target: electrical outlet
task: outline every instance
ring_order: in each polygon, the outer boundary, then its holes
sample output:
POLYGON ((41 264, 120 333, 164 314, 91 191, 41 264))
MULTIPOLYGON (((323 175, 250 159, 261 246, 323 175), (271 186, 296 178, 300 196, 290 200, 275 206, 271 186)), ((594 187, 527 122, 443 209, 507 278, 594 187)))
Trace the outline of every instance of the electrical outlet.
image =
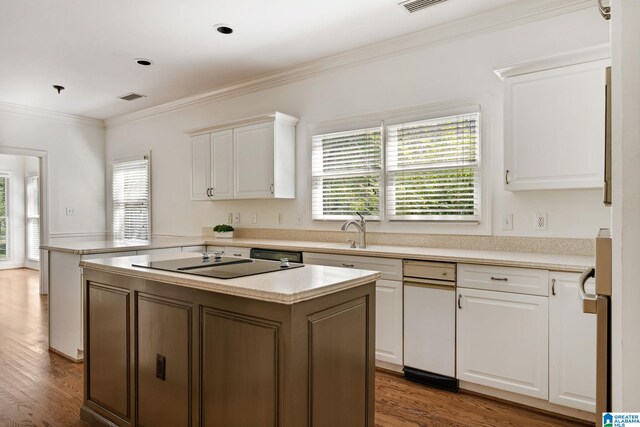
POLYGON ((546 231, 547 229, 547 224, 548 220, 547 213, 535 213, 534 216, 534 230, 537 231, 546 231))
POLYGON ((227 213, 227 218, 226 223, 228 224, 232 224, 233 222, 233 214, 231 213, 227 213))
POLYGON ((240 224, 240 213, 237 212, 233 214, 233 222, 236 224, 240 224))
POLYGON ((252 224, 257 224, 257 213, 255 212, 254 211, 251 215, 251 220, 252 224))
POLYGON ((502 230, 505 231, 512 231, 513 229, 513 214, 503 214, 502 217, 502 230))
POLYGON ((278 212, 276 216, 276 223, 278 224, 282 224, 282 213, 278 212))
POLYGON ((66 215, 69 216, 74 216, 75 214, 75 208, 71 207, 67 207, 66 210, 66 215))
POLYGON ((296 222, 297 225, 302 225, 303 223, 303 215, 302 213, 298 213, 297 215, 296 222))

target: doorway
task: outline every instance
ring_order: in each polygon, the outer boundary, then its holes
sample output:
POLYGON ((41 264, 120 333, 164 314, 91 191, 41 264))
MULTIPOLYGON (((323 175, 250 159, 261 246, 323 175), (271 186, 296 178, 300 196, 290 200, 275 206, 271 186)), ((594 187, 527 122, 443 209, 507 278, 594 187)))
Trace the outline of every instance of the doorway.
POLYGON ((48 220, 46 205, 47 197, 46 174, 47 154, 43 151, 5 147, 0 147, 0 270, 27 268, 40 271, 39 276, 39 294, 48 294, 47 267, 46 259, 42 255, 47 253, 39 249, 41 242, 46 241, 48 220))

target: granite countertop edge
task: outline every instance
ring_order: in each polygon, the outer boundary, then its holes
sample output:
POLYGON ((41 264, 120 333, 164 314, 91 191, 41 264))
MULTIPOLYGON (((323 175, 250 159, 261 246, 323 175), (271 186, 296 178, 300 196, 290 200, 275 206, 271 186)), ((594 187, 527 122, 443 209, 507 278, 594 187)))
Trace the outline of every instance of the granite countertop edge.
POLYGON ((212 236, 201 237, 174 237, 156 238, 152 241, 138 244, 123 241, 121 246, 115 241, 84 242, 56 245, 42 245, 41 249, 70 253, 76 255, 92 255, 106 253, 126 252, 137 250, 162 249, 183 246, 215 246, 258 247, 267 249, 290 250, 329 254, 437 261, 492 265, 500 266, 545 269, 557 271, 580 272, 594 264, 594 257, 588 256, 496 251, 477 249, 454 249, 374 245, 365 249, 341 247, 339 243, 304 241, 293 241, 262 239, 217 239, 212 236))
POLYGON ((232 280, 240 280, 244 278, 230 279, 216 279, 155 270, 146 270, 141 268, 129 266, 125 267, 105 264, 95 260, 80 261, 80 267, 101 272, 125 275, 132 278, 157 281, 172 285, 258 300, 288 305, 298 303, 352 288, 377 280, 381 277, 381 273, 372 271, 360 276, 316 288, 289 293, 264 290, 264 289, 236 286, 232 280))

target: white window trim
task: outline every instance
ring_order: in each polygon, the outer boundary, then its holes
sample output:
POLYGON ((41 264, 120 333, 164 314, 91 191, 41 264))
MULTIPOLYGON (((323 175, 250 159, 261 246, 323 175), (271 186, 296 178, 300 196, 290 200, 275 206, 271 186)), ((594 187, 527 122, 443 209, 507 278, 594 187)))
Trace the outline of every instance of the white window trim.
MULTIPOLYGON (((39 232, 38 241, 41 237, 41 209, 42 211, 41 202, 41 177, 37 174, 30 174, 25 176, 25 241, 25 245, 26 259, 30 261, 37 262, 41 261, 39 257, 37 259, 30 256, 29 245, 28 231, 29 223, 31 218, 28 213, 28 181, 33 178, 38 178, 38 207, 39 207, 37 215, 38 221, 39 232)), ((37 251, 39 255, 39 247, 37 251)))
POLYGON ((110 212, 111 222, 110 227, 112 236, 115 236, 113 210, 114 210, 113 195, 113 164, 118 163, 142 159, 144 158, 148 159, 148 169, 147 173, 148 177, 149 192, 148 201, 149 206, 148 219, 149 224, 148 225, 149 232, 148 233, 148 238, 150 239, 152 235, 152 162, 151 151, 147 151, 120 157, 112 158, 109 171, 110 173, 110 212))
MULTIPOLYGON (((491 189, 493 180, 492 163, 492 144, 486 141, 492 141, 493 113, 497 107, 495 97, 488 93, 479 96, 399 109, 337 119, 309 125, 308 129, 311 141, 312 136, 379 126, 382 120, 385 126, 479 111, 481 113, 479 162, 480 180, 479 221, 389 220, 386 216, 386 172, 383 177, 383 187, 380 194, 383 198, 382 217, 379 221, 372 221, 372 230, 388 231, 392 232, 410 230, 420 227, 420 233, 431 234, 455 234, 492 235, 491 189)), ((344 221, 344 219, 312 219, 313 223, 332 223, 344 221)), ((308 216, 312 218, 312 198, 308 199, 306 208, 308 216)), ((385 137, 383 155, 383 167, 386 167, 386 134, 385 137)), ((310 149, 307 166, 308 170, 312 170, 312 158, 310 149)), ((308 185, 310 190, 312 185, 311 173, 308 185)))

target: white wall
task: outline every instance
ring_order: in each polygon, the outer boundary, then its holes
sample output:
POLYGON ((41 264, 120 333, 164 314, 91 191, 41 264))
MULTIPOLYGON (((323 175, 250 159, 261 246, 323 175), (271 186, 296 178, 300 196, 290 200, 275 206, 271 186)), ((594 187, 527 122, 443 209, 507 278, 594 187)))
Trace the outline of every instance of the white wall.
MULTIPOLYGON (((483 181, 487 183, 488 212, 481 227, 457 225, 451 226, 423 223, 372 223, 368 230, 421 233, 457 233, 468 234, 485 232, 500 235, 571 237, 593 237, 599 227, 609 226, 609 211, 601 205, 601 190, 528 192, 510 193, 502 190, 502 84, 492 71, 496 67, 517 63, 608 42, 608 27, 594 7, 522 26, 432 45, 346 68, 324 72, 305 80, 231 98, 217 100, 143 119, 109 126, 106 135, 107 160, 146 150, 152 150, 152 174, 153 234, 200 234, 201 227, 225 222, 227 212, 241 212, 243 219, 241 227, 322 229, 338 230, 337 222, 321 223, 310 221, 310 145, 313 131, 327 122, 379 112, 472 98, 482 104, 485 152, 483 181), (276 110, 300 117, 297 133, 297 199, 292 201, 190 202, 190 145, 184 130, 203 127, 276 110), (535 212, 548 212, 548 232, 533 232, 533 216, 535 212), (503 213, 514 213, 514 231, 501 232, 499 219, 503 213), (258 212, 258 224, 250 225, 250 212, 258 212), (283 225, 276 225, 276 212, 283 212, 283 225), (296 224, 299 214, 304 218, 301 225, 296 224)), ((360 120, 355 118, 352 125, 357 126, 360 120)))
POLYGON ((104 129, 99 121, 79 119, 65 115, 0 103, 0 150, 9 147, 23 149, 43 151, 47 153, 48 188, 41 189, 48 192, 48 216, 50 237, 64 237, 76 235, 91 236, 103 236, 105 229, 104 129), (75 207, 75 216, 66 216, 65 207, 75 207))

